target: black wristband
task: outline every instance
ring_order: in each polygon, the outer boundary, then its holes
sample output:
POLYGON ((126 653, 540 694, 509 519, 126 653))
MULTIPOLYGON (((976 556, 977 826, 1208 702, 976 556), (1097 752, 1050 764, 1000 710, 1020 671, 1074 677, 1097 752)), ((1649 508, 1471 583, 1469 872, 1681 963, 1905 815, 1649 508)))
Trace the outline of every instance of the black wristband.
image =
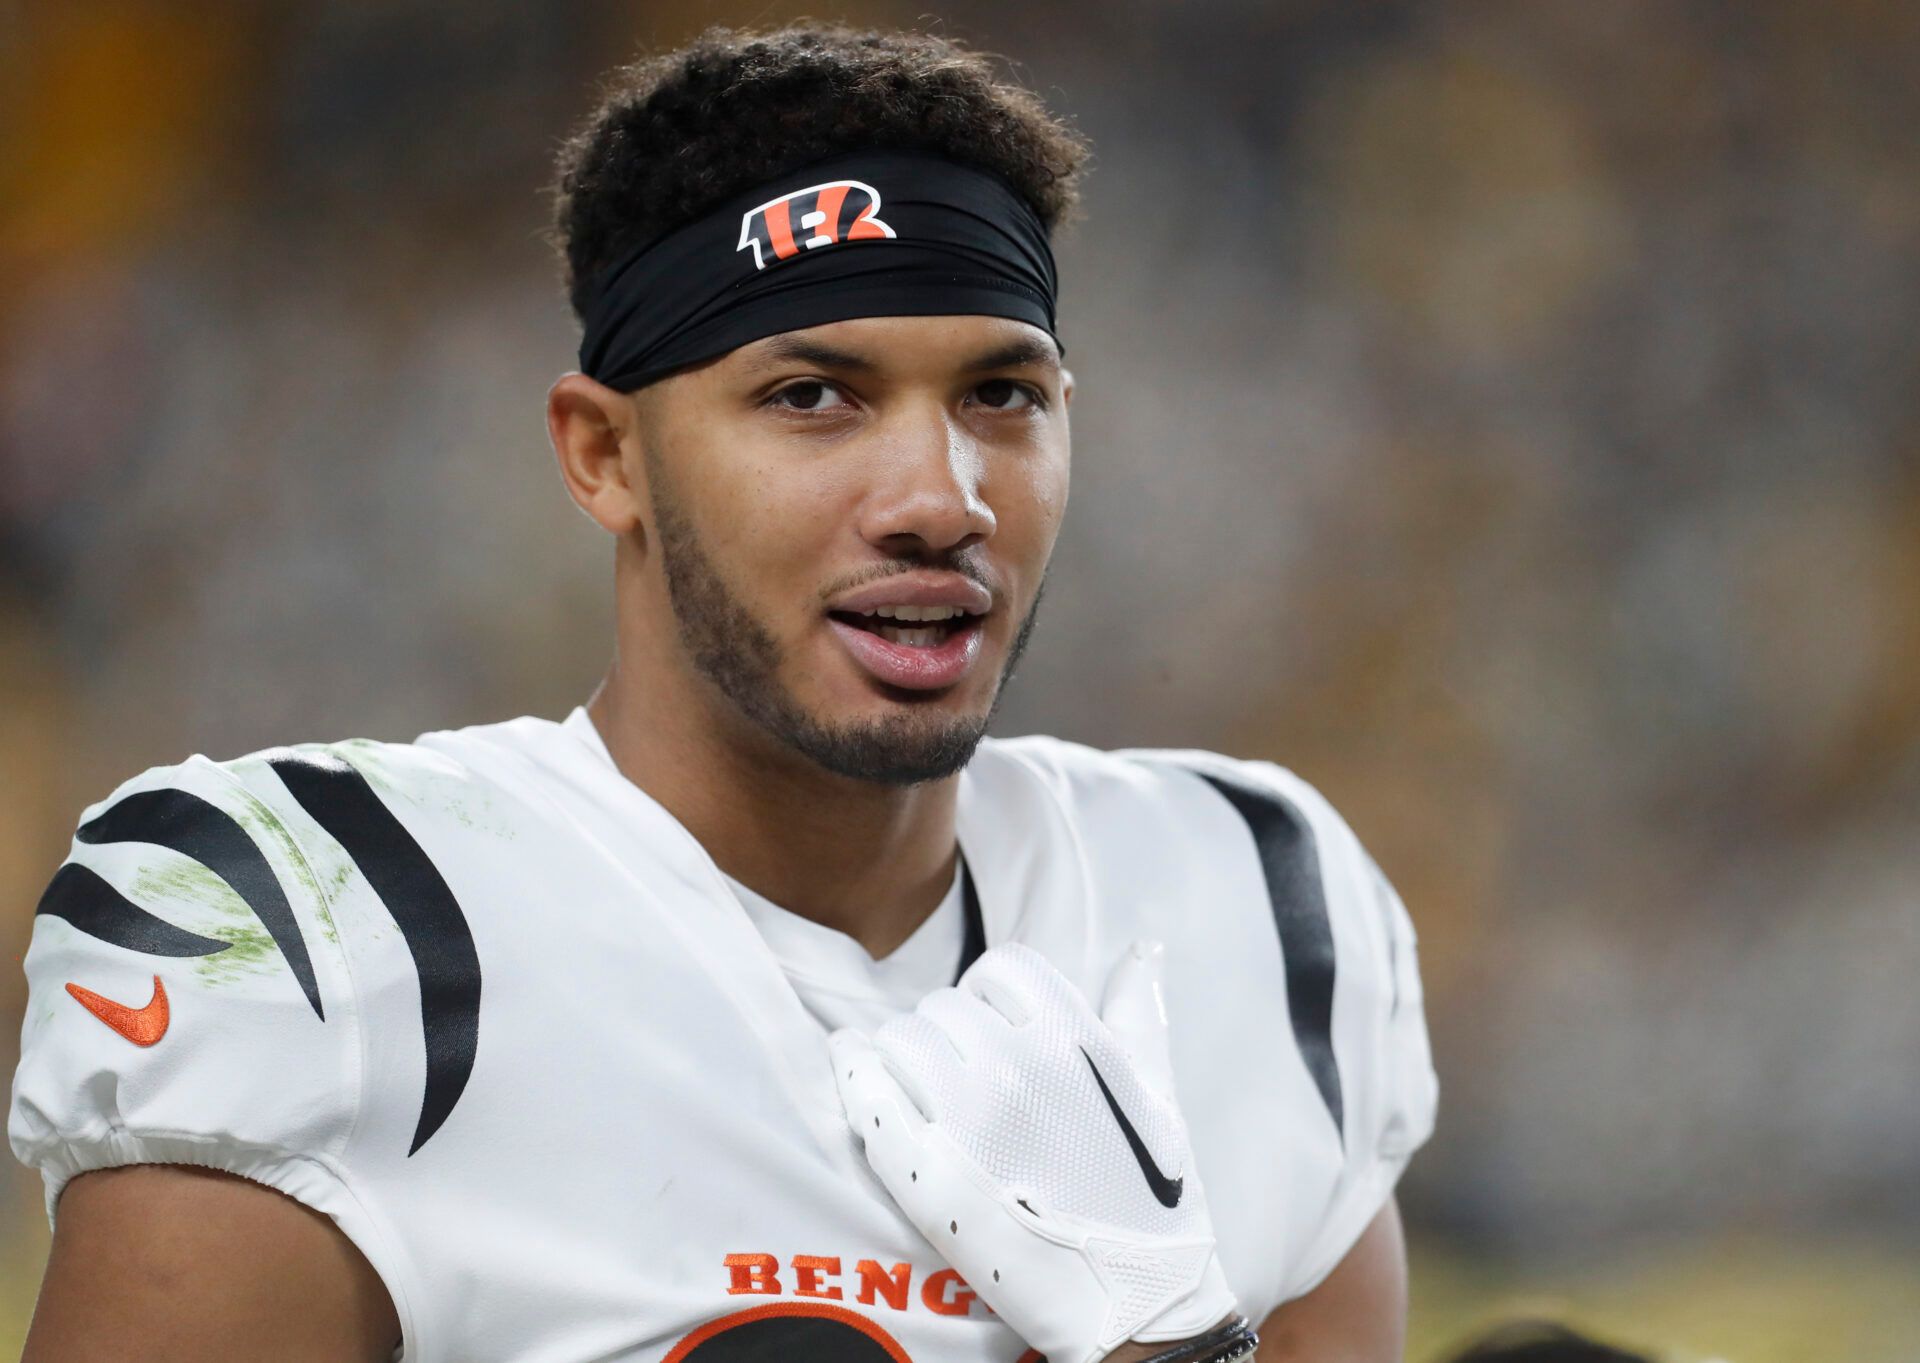
POLYGON ((1209 1333, 1180 1343, 1161 1353, 1151 1356, 1140 1363, 1231 1363, 1251 1357, 1259 1343, 1258 1334, 1245 1317, 1236 1315, 1209 1333))

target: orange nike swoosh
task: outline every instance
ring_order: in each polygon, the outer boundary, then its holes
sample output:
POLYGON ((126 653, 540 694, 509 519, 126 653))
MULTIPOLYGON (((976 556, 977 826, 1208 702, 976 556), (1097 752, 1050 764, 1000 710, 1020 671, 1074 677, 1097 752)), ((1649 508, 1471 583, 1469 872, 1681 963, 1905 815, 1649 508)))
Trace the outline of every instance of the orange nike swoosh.
POLYGON ((140 1009, 131 1008, 72 983, 65 985, 68 992, 98 1018, 126 1039, 139 1046, 150 1047, 163 1038, 168 1028, 170 1017, 167 995, 160 978, 157 974, 153 979, 154 991, 150 1002, 140 1009))

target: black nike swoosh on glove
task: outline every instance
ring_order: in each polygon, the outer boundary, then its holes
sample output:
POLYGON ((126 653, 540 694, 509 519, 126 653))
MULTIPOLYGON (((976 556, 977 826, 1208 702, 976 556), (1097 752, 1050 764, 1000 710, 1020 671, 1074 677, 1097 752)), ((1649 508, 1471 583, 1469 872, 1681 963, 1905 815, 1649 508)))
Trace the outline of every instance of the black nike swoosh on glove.
POLYGON ((1089 1053, 1081 1047, 1101 1092, 1114 1116, 1156 1200, 1169 1209, 1178 1206, 1183 1191, 1184 1178, 1168 1179, 1158 1167, 1135 1128, 1122 1110, 1089 1053))

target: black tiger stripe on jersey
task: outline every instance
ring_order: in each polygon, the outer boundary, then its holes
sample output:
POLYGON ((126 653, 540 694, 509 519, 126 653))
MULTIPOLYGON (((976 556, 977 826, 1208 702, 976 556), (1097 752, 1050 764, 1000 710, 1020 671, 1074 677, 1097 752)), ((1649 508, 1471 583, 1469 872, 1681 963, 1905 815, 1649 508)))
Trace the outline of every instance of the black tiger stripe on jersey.
POLYGON ((961 860, 962 898, 964 926, 961 957, 955 977, 955 984, 986 950, 985 932, 981 906, 971 872, 962 856, 961 860))
POLYGON ((67 863, 56 872, 39 901, 35 913, 63 919, 82 932, 113 945, 149 955, 169 957, 203 957, 227 950, 230 944, 182 929, 140 908, 91 869, 78 863, 67 863))
POLYGON ((1315 836, 1306 818, 1293 803, 1271 789, 1212 770, 1182 767, 1201 777, 1230 803, 1249 828, 1260 861, 1281 946, 1290 1018, 1299 1052, 1344 1142, 1344 1106, 1342 1082, 1332 1041, 1332 1017, 1336 975, 1336 957, 1315 836))
POLYGON ((298 923, 277 876, 255 842, 233 816, 199 796, 175 787, 131 793, 77 829, 77 839, 94 844, 141 842, 169 848, 194 859, 225 881, 254 913, 280 950, 317 1017, 325 1017, 314 968, 298 923))
POLYGON ((482 972, 473 938, 462 909, 433 862, 354 766, 331 754, 283 751, 267 760, 299 804, 348 853, 397 924, 412 956, 419 978, 427 1069, 422 1107, 408 1156, 417 1152, 442 1126, 463 1093, 476 1059, 482 972))

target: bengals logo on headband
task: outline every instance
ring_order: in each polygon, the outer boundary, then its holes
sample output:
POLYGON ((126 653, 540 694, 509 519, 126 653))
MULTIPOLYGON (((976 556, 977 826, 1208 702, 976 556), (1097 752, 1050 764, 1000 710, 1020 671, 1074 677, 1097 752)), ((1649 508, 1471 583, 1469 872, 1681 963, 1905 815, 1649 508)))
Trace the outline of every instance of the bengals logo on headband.
POLYGON ((744 214, 738 250, 753 249, 756 269, 763 269, 776 260, 785 260, 811 249, 847 241, 894 238, 894 229, 874 215, 880 207, 880 194, 866 183, 842 179, 810 187, 779 197, 744 214))

